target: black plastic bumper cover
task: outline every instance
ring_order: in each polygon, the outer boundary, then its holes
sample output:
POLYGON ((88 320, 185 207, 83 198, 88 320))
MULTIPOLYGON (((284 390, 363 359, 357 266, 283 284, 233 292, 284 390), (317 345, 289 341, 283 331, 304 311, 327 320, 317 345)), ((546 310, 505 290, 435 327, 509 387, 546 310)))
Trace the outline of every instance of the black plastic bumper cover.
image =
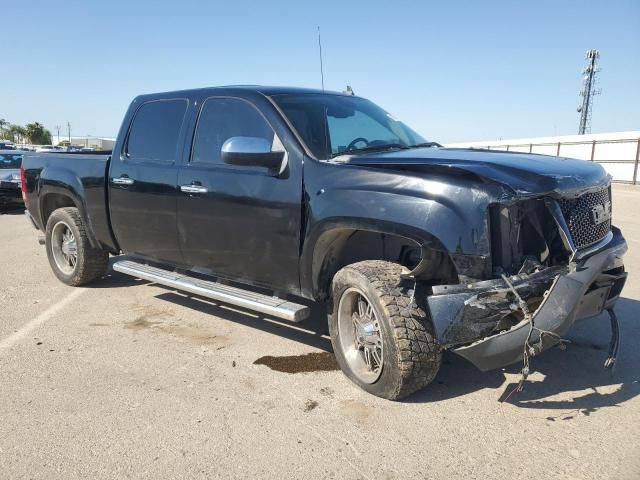
MULTIPOLYGON (((427 298, 436 336, 443 345, 452 346, 451 350, 465 358, 483 371, 502 367, 521 360, 525 341, 529 333, 528 322, 524 321, 503 332, 491 335, 498 319, 504 316, 507 310, 516 308, 504 282, 497 280, 478 284, 466 289, 458 286, 449 286, 453 291, 450 295, 442 292, 427 298), (458 348, 454 344, 469 343, 458 348)), ((533 315, 534 326, 563 336, 576 320, 596 315, 604 309, 612 306, 618 298, 627 275, 622 271, 622 257, 628 248, 620 231, 614 227, 612 240, 592 255, 564 269, 550 268, 528 276, 512 278, 514 286, 523 298, 541 295, 544 299, 533 315)), ((544 348, 554 345, 556 340, 544 341, 544 348)), ((532 335, 531 342, 538 342, 538 332, 532 335)))
POLYGON ((0 201, 17 203, 22 201, 22 197, 20 188, 18 183, 10 182, 6 182, 0 181, 0 201))

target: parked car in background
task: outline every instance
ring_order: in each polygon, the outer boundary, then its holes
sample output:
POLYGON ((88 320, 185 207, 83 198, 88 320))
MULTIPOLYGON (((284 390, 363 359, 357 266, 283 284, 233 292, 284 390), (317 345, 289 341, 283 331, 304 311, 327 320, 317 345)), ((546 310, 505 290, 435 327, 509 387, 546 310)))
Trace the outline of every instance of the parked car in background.
POLYGON ((8 140, 2 139, 0 139, 0 150, 15 150, 16 148, 15 144, 12 142, 8 140))
POLYGON ((7 206, 12 206, 23 205, 23 201, 21 193, 21 173, 20 169, 24 152, 16 150, 0 150, 0 208, 7 206))
POLYGON ((94 150, 93 148, 84 146, 76 145, 69 145, 71 146, 56 147, 60 149, 59 151, 66 152, 74 153, 77 152, 93 152, 94 150))
POLYGON ((38 152, 48 152, 65 151, 60 147, 59 147, 51 145, 41 145, 43 146, 38 146, 35 151, 38 152))

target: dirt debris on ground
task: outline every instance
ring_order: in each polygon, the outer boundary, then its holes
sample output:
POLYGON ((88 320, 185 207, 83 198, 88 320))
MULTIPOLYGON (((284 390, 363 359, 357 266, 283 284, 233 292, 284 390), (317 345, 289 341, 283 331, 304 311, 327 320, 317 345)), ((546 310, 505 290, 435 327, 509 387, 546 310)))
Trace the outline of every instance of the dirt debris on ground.
POLYGON ((324 371, 333 371, 339 369, 333 353, 327 352, 321 352, 319 353, 314 352, 306 354, 289 356, 263 356, 254 361, 254 365, 264 365, 278 372, 291 373, 304 373, 324 371))
POLYGON ((306 412, 309 412, 313 410, 318 407, 319 403, 317 401, 309 399, 305 403, 304 409, 302 409, 306 412))

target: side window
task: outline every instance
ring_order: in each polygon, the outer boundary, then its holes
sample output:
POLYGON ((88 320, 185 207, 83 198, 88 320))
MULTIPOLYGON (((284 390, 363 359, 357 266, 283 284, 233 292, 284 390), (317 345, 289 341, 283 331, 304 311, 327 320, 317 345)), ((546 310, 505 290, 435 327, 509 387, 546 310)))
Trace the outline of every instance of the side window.
POLYGON ((243 100, 235 98, 209 98, 203 104, 197 126, 193 145, 191 161, 195 163, 222 164, 221 155, 221 149, 225 141, 232 137, 240 136, 251 137, 257 137, 266 139, 273 145, 274 150, 278 149, 279 141, 270 126, 255 107, 243 100))
POLYGON ((175 161, 179 134, 181 129, 187 107, 187 101, 183 99, 165 100, 151 101, 143 104, 136 113, 129 134, 126 151, 128 157, 134 160, 141 160, 168 163, 175 161))
POLYGON ((397 136, 388 126, 380 124, 375 119, 363 112, 356 110, 354 115, 344 118, 328 115, 327 118, 329 131, 332 147, 332 153, 338 153, 345 150, 350 143, 355 139, 359 137, 363 137, 371 143, 375 142, 382 143, 397 143, 400 141, 397 136))

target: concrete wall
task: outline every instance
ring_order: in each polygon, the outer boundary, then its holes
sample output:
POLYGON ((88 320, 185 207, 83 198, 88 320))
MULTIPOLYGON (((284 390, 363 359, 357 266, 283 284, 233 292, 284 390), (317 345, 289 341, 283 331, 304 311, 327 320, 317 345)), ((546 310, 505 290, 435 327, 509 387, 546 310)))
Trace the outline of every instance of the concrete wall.
POLYGON ((610 173, 615 181, 629 183, 640 183, 640 174, 638 166, 640 151, 640 131, 627 131, 596 134, 527 138, 446 144, 447 147, 456 147, 479 148, 551 155, 576 158, 601 163, 606 170, 610 173))

